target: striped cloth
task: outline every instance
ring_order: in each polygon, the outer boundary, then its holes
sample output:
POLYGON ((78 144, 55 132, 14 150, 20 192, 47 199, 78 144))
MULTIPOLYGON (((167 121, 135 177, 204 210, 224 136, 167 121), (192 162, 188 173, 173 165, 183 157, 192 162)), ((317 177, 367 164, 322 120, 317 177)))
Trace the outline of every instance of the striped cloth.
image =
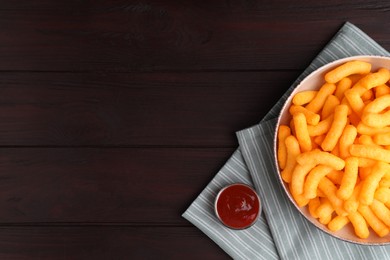
POLYGON ((213 240, 234 259, 354 259, 390 259, 390 246, 363 246, 342 241, 332 237, 317 229, 300 214, 288 199, 278 180, 275 166, 273 162, 273 138, 276 122, 276 118, 284 102, 288 96, 301 80, 317 68, 336 59, 357 55, 376 55, 389 56, 389 53, 354 25, 347 22, 300 76, 259 124, 247 129, 238 132, 239 147, 214 178, 185 212, 183 216, 206 234, 213 240), (219 222, 214 213, 213 203, 216 195, 221 188, 229 184, 237 182, 245 183, 254 186, 262 199, 263 211, 258 221, 251 227, 245 230, 232 230, 225 227, 219 222))

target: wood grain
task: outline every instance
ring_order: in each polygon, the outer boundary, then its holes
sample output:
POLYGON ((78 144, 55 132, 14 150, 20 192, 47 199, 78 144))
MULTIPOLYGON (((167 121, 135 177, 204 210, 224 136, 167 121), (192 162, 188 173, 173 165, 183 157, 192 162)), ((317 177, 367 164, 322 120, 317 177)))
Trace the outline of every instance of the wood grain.
POLYGON ((369 0, 271 1, 237 0, 194 1, 152 0, 36 0, 0 1, 0 259, 228 259, 227 255, 203 233, 180 216, 218 171, 237 146, 235 131, 257 124, 304 69, 347 20, 354 23, 385 48, 390 49, 389 2, 369 0))
POLYGON ((168 148, 164 149, 118 148, 113 149, 89 148, 2 148, 0 154, 0 224, 13 223, 104 223, 110 224, 117 223, 129 223, 133 225, 160 224, 191 225, 180 216, 207 184, 231 154, 234 150, 219 148, 209 149, 194 148, 190 149, 168 148))
POLYGON ((194 227, 109 227, 89 226, 79 227, 75 226, 71 227, 30 227, 0 227, 0 258, 5 260, 12 259, 37 259, 41 260, 64 259, 80 260, 89 259, 116 259, 120 260, 131 259, 230 259, 216 244, 211 242, 206 236, 194 227))
POLYGON ((1 59, 0 70, 57 71, 142 71, 234 70, 304 69, 342 25, 347 19, 367 32, 385 48, 390 49, 389 26, 378 26, 388 21, 389 2, 383 1, 318 1, 314 3, 305 1, 280 1, 266 4, 261 1, 189 1, 179 4, 175 1, 56 1, 41 0, 37 1, 0 1, 0 37, 2 45, 0 52, 1 59))
POLYGON ((105 74, 93 73, 0 73, 0 146, 81 146, 85 145, 124 146, 170 146, 237 147, 235 132, 259 122, 300 73, 298 72, 245 72, 230 74, 215 72, 202 73, 134 73, 130 74, 114 73, 105 74))

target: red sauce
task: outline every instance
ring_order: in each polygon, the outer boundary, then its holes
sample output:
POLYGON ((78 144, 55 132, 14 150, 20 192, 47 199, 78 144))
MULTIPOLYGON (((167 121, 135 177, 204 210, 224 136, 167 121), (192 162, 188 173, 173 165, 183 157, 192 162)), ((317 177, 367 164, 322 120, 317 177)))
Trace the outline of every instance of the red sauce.
POLYGON ((217 215, 222 222, 227 226, 231 228, 238 229, 242 229, 251 226, 257 219, 259 212, 260 208, 260 204, 259 199, 257 195, 253 189, 246 185, 242 184, 233 184, 223 189, 220 193, 217 199, 216 204, 216 211, 217 215))

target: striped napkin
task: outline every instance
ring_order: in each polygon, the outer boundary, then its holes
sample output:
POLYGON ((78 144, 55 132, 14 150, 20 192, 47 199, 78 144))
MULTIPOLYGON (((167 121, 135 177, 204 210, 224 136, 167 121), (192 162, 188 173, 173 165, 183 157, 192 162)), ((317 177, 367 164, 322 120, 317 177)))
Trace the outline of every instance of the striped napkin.
POLYGON ((213 240, 234 259, 352 259, 390 259, 390 246, 363 246, 342 241, 332 237, 317 229, 300 214, 288 199, 283 190, 277 178, 277 173, 273 160, 273 136, 278 114, 285 100, 302 79, 319 67, 334 60, 350 56, 361 55, 375 55, 390 56, 390 54, 362 31, 352 24, 347 22, 300 76, 259 124, 247 129, 237 132, 239 147, 213 179, 184 213, 183 217, 195 225, 213 240), (219 222, 214 213, 214 199, 219 190, 226 185, 237 182, 245 183, 255 187, 262 200, 263 211, 260 218, 252 227, 240 231, 228 229, 219 222))

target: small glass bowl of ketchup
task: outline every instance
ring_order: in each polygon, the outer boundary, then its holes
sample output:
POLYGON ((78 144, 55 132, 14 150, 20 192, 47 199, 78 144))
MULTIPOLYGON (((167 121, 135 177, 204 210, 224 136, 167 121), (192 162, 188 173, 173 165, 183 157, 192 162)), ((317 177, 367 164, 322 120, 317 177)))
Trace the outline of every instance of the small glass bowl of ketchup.
POLYGON ((215 201, 215 213, 219 220, 226 226, 233 229, 244 229, 249 227, 253 225, 257 220, 261 212, 261 205, 259 197, 253 188, 245 184, 239 183, 229 185, 221 189, 217 195, 215 201))

